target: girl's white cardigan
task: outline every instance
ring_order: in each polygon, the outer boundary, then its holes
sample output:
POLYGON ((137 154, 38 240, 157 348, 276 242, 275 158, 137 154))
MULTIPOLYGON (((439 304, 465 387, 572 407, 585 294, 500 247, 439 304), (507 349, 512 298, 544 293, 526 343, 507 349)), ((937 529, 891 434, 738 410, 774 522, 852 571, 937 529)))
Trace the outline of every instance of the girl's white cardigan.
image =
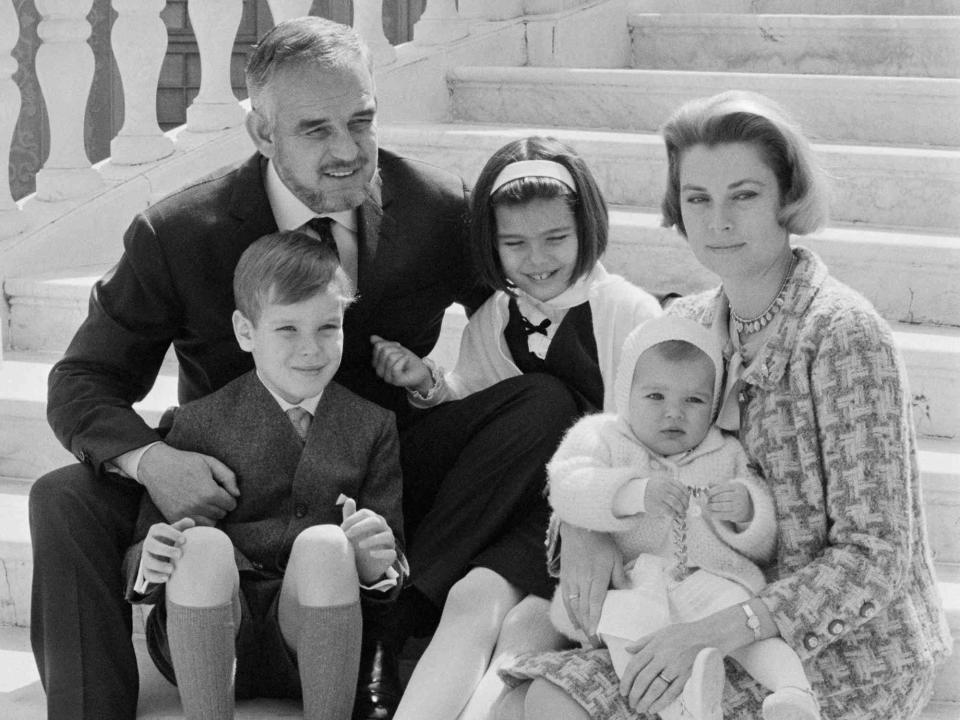
MULTIPOLYGON (((513 360, 506 345, 504 331, 509 317, 508 304, 511 296, 499 290, 487 300, 471 317, 463 333, 456 368, 438 378, 438 384, 426 399, 411 393, 410 402, 417 407, 429 407, 445 402, 462 398, 522 373, 513 360)), ((661 314, 660 306, 650 294, 617 275, 610 274, 598 263, 587 277, 588 295, 598 353, 599 364, 604 386, 604 410, 614 410, 614 379, 625 337, 638 325, 661 314)))

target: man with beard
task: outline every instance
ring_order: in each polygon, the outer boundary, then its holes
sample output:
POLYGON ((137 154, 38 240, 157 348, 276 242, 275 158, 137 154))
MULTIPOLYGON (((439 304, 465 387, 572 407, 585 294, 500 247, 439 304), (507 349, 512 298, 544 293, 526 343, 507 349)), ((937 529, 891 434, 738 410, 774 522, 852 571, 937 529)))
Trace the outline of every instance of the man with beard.
MULTIPOLYGON (((274 231, 300 229, 337 246, 342 265, 359 290, 359 300, 345 314, 343 361, 335 379, 354 392, 397 413, 404 458, 430 456, 443 429, 412 421, 404 390, 381 382, 371 366, 371 334, 395 339, 424 357, 436 343, 444 311, 455 300, 474 308, 485 294, 473 287, 465 243, 466 188, 456 175, 378 149, 375 94, 370 54, 353 29, 320 18, 306 17, 279 24, 265 36, 249 59, 246 76, 252 109, 245 123, 258 152, 247 161, 180 190, 139 214, 125 233, 123 257, 92 289, 88 316, 49 378, 48 420, 60 440, 80 462, 38 478, 30 495, 30 523, 34 552, 32 640, 51 719, 128 720, 135 716, 138 690, 137 665, 131 641, 131 615, 124 599, 121 566, 144 488, 168 520, 187 516, 209 526, 232 509, 240 492, 232 470, 214 457, 172 449, 130 406, 148 394, 171 344, 179 362, 179 403, 202 397, 249 370, 253 363, 233 339, 231 281, 237 259, 254 240, 274 231)), ((531 448, 557 444, 560 420, 555 439, 528 418, 553 415, 534 379, 484 399, 485 407, 464 407, 457 448, 450 447, 418 511, 418 532, 429 538, 436 527, 461 523, 471 550, 494 541, 502 527, 480 528, 475 519, 490 498, 515 492, 516 478, 502 474, 504 454, 462 432, 470 420, 496 414, 498 424, 485 438, 534 436, 519 464, 534 468, 543 461, 531 448), (534 398, 539 404, 531 416, 527 404, 534 398)), ((375 590, 368 593, 364 605, 364 644, 354 718, 390 718, 399 696, 392 645, 405 636, 375 590)), ((437 559, 414 549, 411 561, 422 569, 437 559)), ((463 572, 460 560, 449 569, 453 576, 463 572)))

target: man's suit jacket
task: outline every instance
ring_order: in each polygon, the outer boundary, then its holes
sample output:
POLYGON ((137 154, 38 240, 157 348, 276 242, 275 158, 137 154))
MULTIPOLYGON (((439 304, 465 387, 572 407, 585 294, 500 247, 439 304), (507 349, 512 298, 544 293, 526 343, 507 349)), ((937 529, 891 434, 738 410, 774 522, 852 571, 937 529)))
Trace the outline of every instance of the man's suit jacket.
MULTIPOLYGON (((183 404, 214 391, 251 368, 253 359, 238 348, 231 325, 233 272, 240 255, 257 238, 278 230, 263 185, 264 158, 257 154, 243 164, 188 187, 155 204, 136 217, 124 236, 124 252, 118 264, 92 288, 88 316, 49 378, 48 419, 59 440, 79 459, 99 470, 107 460, 161 438, 129 407, 150 391, 171 342, 179 361, 179 402, 183 404)), ((380 202, 371 196, 359 209, 359 300, 346 312, 344 357, 336 379, 354 392, 400 414, 407 412, 404 391, 381 382, 371 367, 371 333, 398 341, 421 356, 429 352, 437 340, 445 307, 474 293, 466 246, 466 190, 461 179, 434 167, 381 151, 379 160, 380 202)))
MULTIPOLYGON (((236 508, 217 524, 230 538, 237 553, 238 567, 282 576, 295 538, 305 529, 316 524, 341 524, 343 512, 336 502, 341 493, 356 500, 358 508, 368 508, 384 517, 396 536, 398 559, 394 566, 400 575, 399 588, 407 571, 403 548, 399 443, 394 414, 363 399, 333 381, 324 390, 304 445, 277 401, 258 378, 253 370, 213 393, 178 409, 166 441, 175 448, 203 453, 219 459, 235 471, 240 491, 236 508)), ((166 522, 147 494, 143 495, 134 539, 139 542, 127 553, 128 598, 137 575, 143 539, 154 522, 166 522)))

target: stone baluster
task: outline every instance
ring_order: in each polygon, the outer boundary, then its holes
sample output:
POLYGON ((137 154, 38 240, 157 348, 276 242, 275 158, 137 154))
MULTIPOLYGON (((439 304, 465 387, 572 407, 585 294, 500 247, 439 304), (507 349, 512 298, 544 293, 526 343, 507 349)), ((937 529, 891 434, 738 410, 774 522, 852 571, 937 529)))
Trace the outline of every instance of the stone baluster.
POLYGON ((36 199, 46 201, 55 201, 86 196, 102 187, 103 182, 99 174, 92 168, 84 146, 84 131, 86 108, 94 71, 94 55, 87 41, 92 28, 86 18, 94 0, 36 0, 36 8, 43 19, 38 25, 38 35, 42 42, 36 54, 35 69, 48 113, 50 140, 49 156, 36 177, 36 199))
POLYGON ((456 0, 427 0, 426 8, 414 28, 414 42, 421 45, 429 45, 442 44, 466 36, 469 31, 468 23, 459 15, 456 4, 456 0))
POLYGON ((111 162, 115 164, 132 165, 150 162, 170 155, 174 149, 173 141, 164 135, 157 122, 156 107, 156 93, 160 72, 167 46, 167 30, 159 14, 165 4, 165 0, 113 0, 113 6, 118 14, 112 28, 111 43, 122 81, 124 96, 124 125, 111 143, 111 162))
POLYGON ((190 20, 195 34, 200 55, 201 82, 198 94, 187 110, 187 130, 194 132, 210 132, 237 126, 243 122, 244 112, 233 93, 230 74, 233 45, 242 15, 243 5, 242 0, 189 0, 187 7, 190 20))
POLYGON ((383 29, 383 0, 353 0, 353 26, 362 37, 372 53, 375 65, 386 65, 396 61, 396 51, 385 35, 383 29))
MULTIPOLYGON (((12 145, 12 138, 21 108, 21 95, 18 87, 11 78, 18 68, 18 63, 12 56, 12 51, 18 41, 19 24, 12 0, 0 0, 0 151, 9 156, 12 145)), ((23 228, 23 218, 13 198, 7 171, 0 173, 0 237, 15 234, 23 228)))
POLYGON ((277 24, 285 20, 308 15, 312 6, 313 0, 268 0, 268 3, 274 23, 277 24))

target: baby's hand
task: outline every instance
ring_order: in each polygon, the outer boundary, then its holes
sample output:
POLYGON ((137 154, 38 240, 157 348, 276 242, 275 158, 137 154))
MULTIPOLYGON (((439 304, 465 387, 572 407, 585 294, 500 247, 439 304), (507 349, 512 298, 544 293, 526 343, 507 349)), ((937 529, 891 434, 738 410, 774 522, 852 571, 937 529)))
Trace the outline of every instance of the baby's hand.
POLYGON ((687 488, 677 480, 669 476, 661 475, 654 475, 648 481, 644 497, 645 512, 654 516, 668 516, 684 514, 689 504, 689 494, 687 488))
POLYGON ((181 548, 187 540, 182 531, 197 525, 192 518, 186 517, 172 524, 158 523, 151 526, 143 545, 142 564, 144 579, 150 583, 157 584, 167 583, 176 567, 176 562, 182 555, 181 548))
POLYGON ((734 480, 716 485, 709 490, 706 508, 713 517, 731 522, 744 523, 751 521, 754 513, 752 500, 746 486, 740 482, 734 480))
POLYGON ((419 356, 396 342, 386 340, 373 334, 370 339, 373 346, 372 364, 380 378, 393 385, 418 391, 422 395, 427 395, 433 384, 433 379, 428 367, 419 356))
POLYGON ((394 534, 384 518, 371 510, 364 508, 357 511, 355 500, 348 498, 343 505, 343 521, 341 528, 353 547, 356 560, 358 576, 362 584, 369 585, 380 580, 388 568, 392 566, 397 557, 394 534))

